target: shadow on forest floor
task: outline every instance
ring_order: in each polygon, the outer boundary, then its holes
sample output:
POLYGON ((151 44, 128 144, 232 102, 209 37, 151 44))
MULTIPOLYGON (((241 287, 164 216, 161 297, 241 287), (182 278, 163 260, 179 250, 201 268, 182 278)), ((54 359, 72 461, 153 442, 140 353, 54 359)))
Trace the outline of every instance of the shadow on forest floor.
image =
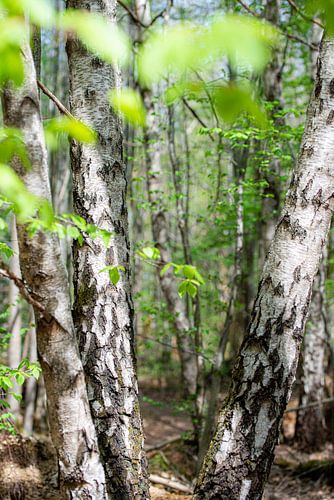
MULTIPOLYGON (((191 488, 195 475, 195 458, 193 449, 187 438, 187 432, 191 427, 189 418, 175 402, 176 396, 175 391, 150 388, 143 386, 142 390, 144 394, 142 407, 151 478, 168 482, 172 481, 178 485, 191 488), (144 395, 149 394, 149 398, 144 395)), ((24 438, 20 436, 8 436, 3 438, 0 444, 0 500, 59 500, 57 485, 55 454, 49 441, 24 438)), ((275 460, 263 499, 268 500, 318 499, 329 500, 334 499, 334 454, 332 445, 328 444, 322 451, 311 455, 300 452, 292 446, 278 445, 276 449, 275 460)), ((153 500, 173 500, 190 498, 190 493, 186 494, 152 481, 151 495, 153 500)), ((287 432, 293 423, 289 413, 285 425, 287 432)))

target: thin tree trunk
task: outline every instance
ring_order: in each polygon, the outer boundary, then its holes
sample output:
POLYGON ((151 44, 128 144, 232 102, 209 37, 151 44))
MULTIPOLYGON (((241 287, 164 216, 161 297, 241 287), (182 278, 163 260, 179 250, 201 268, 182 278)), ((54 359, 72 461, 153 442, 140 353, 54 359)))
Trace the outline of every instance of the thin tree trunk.
MULTIPOLYGON (((34 417, 36 404, 37 386, 37 382, 35 378, 31 377, 26 381, 25 390, 25 410, 24 415, 23 426, 24 430, 27 435, 31 435, 33 433, 34 423, 34 417)), ((36 331, 35 326, 31 324, 34 323, 34 315, 31 309, 30 327, 27 334, 29 337, 29 349, 28 358, 30 362, 37 362, 37 346, 36 331)))
POLYGON ((310 311, 304 341, 302 376, 302 390, 300 398, 300 406, 307 406, 318 401, 319 406, 307 408, 298 412, 295 438, 300 448, 307 451, 313 451, 321 448, 325 441, 327 436, 327 432, 325 420, 324 409, 320 402, 325 398, 325 376, 327 345, 326 313, 325 309, 324 298, 327 270, 327 251, 325 249, 319 270, 314 281, 312 299, 310 307, 310 311))
POLYGON ((227 498, 260 499, 269 473, 279 432, 281 418, 290 396, 312 292, 312 286, 332 218, 334 182, 332 163, 334 159, 334 40, 330 38, 322 41, 315 87, 308 110, 306 126, 299 158, 291 183, 283 211, 275 231, 275 236, 266 260, 248 332, 242 346, 234 369, 232 386, 219 418, 217 429, 198 480, 194 498, 227 498))
MULTIPOLYGON (((177 291, 177 284, 171 268, 162 277, 160 272, 165 264, 172 261, 170 249, 169 229, 163 200, 165 188, 163 174, 161 166, 161 134, 159 129, 158 112, 154 103, 152 93, 147 89, 141 89, 142 94, 147 113, 147 127, 145 133, 145 147, 146 173, 148 197, 150 204, 153 239, 161 255, 161 264, 157 271, 160 284, 169 311, 172 315, 177 339, 178 350, 181 363, 181 371, 183 388, 186 399, 193 402, 191 411, 195 434, 195 442, 198 438, 201 415, 201 404, 199 396, 199 358, 196 354, 196 343, 192 331, 192 325, 187 313, 186 301, 180 298, 177 291)), ((151 20, 150 4, 148 0, 136 0, 136 11, 138 18, 149 24, 151 20)))
MULTIPOLYGON (((98 143, 94 145, 83 145, 73 141, 71 145, 71 158, 73 177, 73 200, 75 212, 87 221, 112 234, 108 249, 101 239, 86 238, 82 246, 74 244, 74 288, 75 294, 74 317, 88 388, 90 403, 111 496, 118 499, 148 498, 149 494, 142 424, 139 405, 134 346, 134 330, 133 307, 130 282, 130 256, 126 194, 127 187, 126 168, 123 159, 123 141, 121 124, 108 103, 108 90, 120 88, 120 75, 118 69, 104 62, 86 50, 82 44, 70 36, 67 43, 70 79, 70 106, 72 114, 98 132, 98 143), (99 272, 106 267, 119 265, 125 268, 117 285, 111 284, 108 272, 99 272)), ((80 9, 102 13, 110 22, 110 30, 116 21, 116 0, 95 0, 88 3, 84 0, 67 0, 67 8, 80 9)))
MULTIPOLYGON (((17 368, 21 360, 21 314, 19 301, 19 292, 15 284, 11 281, 9 284, 9 304, 10 308, 9 325, 9 330, 11 335, 8 348, 8 364, 10 368, 17 368)), ((11 222, 11 237, 12 247, 14 254, 11 259, 10 266, 13 273, 20 277, 21 273, 19 259, 19 250, 17 238, 17 234, 15 221, 15 217, 13 215, 11 222)), ((20 415, 20 402, 13 395, 9 394, 7 400, 10 405, 10 410, 11 412, 17 420, 20 415)), ((21 395, 23 387, 14 380, 12 388, 10 392, 21 395)))
MULTIPOLYGON (((300 406, 307 406, 312 403, 318 402, 320 406, 307 408, 298 412, 295 436, 298 446, 305 451, 312 451, 321 448, 327 436, 327 432, 324 411, 324 409, 320 403, 325 398, 325 378, 327 343, 326 310, 324 297, 326 284, 328 251, 325 248, 318 272, 315 278, 309 316, 304 341, 302 372, 302 382, 300 398, 300 406)), ((312 25, 312 43, 318 45, 323 30, 318 25, 312 25)), ((315 56, 318 54, 312 49, 310 55, 312 75, 314 82, 316 79, 316 67, 315 56)))
MULTIPOLYGON (((54 234, 38 231, 33 237, 29 237, 24 225, 18 225, 21 272, 32 293, 44 307, 45 312, 35 309, 39 358, 42 368, 46 385, 49 423, 53 442, 57 450, 60 476, 61 495, 68 498, 106 499, 104 471, 100 462, 95 431, 90 413, 83 370, 76 344, 71 314, 71 307, 66 273, 61 261, 59 241, 54 234)), ((30 192, 46 200, 51 200, 48 173, 47 157, 41 120, 35 70, 30 46, 25 45, 22 49, 25 66, 25 82, 21 88, 17 90, 6 88, 3 93, 3 102, 4 122, 6 126, 19 128, 23 135, 32 167, 27 171, 17 160, 13 160, 13 165, 30 192)))
MULTIPOLYGON (((281 184, 280 176, 281 174, 281 163, 280 159, 275 157, 271 159, 264 177, 268 184, 267 188, 264 191, 264 195, 262 211, 262 225, 260 251, 260 266, 263 266, 264 260, 275 232, 275 228, 279 215, 281 184)), ((282 80, 283 60, 280 46, 273 49, 271 59, 264 72, 263 79, 263 90, 265 99, 273 105, 271 112, 273 120, 273 125, 278 128, 284 123, 284 118, 274 116, 284 107, 283 96, 282 80)), ((264 11, 264 18, 273 25, 278 26, 280 22, 280 10, 281 0, 265 0, 264 11)))

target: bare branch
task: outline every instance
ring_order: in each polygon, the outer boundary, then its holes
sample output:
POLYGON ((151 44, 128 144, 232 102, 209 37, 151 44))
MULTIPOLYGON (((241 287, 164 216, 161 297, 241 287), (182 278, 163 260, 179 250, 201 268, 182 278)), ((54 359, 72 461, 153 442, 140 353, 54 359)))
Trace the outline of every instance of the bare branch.
POLYGON ((21 294, 26 300, 29 303, 36 309, 40 311, 44 316, 49 315, 46 310, 44 306, 38 301, 33 298, 29 290, 23 280, 21 279, 9 269, 4 262, 0 260, 0 275, 14 282, 21 294))
MULTIPOLYGON (((204 122, 202 120, 194 109, 193 109, 185 98, 182 98, 182 101, 186 107, 196 119, 204 128, 208 128, 204 122)), ((209 132, 208 136, 209 134, 210 139, 214 142, 214 137, 209 132)))
POLYGON ((67 116, 72 119, 74 119, 74 117, 70 112, 61 102, 43 83, 38 80, 37 79, 37 84, 44 94, 48 96, 55 104, 61 113, 67 116))
POLYGON ((305 20, 313 23, 317 25, 322 28, 324 28, 324 25, 319 21, 318 20, 311 17, 309 17, 302 12, 302 11, 294 1, 295 0, 288 0, 288 2, 293 9, 305 20))

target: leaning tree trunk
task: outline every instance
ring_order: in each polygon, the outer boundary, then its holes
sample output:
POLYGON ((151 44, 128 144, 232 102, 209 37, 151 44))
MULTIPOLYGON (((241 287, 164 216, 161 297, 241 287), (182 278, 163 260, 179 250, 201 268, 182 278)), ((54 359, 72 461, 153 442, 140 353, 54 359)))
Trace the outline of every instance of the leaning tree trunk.
MULTIPOLYGON (((39 231, 32 237, 28 236, 25 225, 18 225, 18 235, 22 276, 34 297, 43 307, 35 307, 35 313, 39 359, 42 367, 47 393, 49 422, 53 443, 57 449, 60 477, 61 493, 63 497, 74 499, 106 499, 104 470, 100 462, 95 431, 91 417, 86 390, 85 378, 76 343, 71 313, 71 306, 66 273, 61 258, 58 238, 52 234, 39 231)), ((28 171, 15 159, 13 165, 30 192, 39 197, 51 200, 48 172, 47 157, 41 120, 35 70, 30 48, 27 44, 22 50, 25 64, 25 81, 22 87, 16 90, 8 88, 4 90, 2 98, 5 126, 18 128, 22 132, 32 167, 28 171)))
MULTIPOLYGON (((111 496, 118 499, 147 498, 149 494, 144 449, 142 424, 139 404, 135 362, 133 308, 130 285, 130 269, 127 207, 126 202, 126 168, 123 160, 121 123, 108 104, 108 90, 120 87, 120 75, 117 68, 100 60, 97 56, 92 54, 76 39, 69 37, 67 44, 70 79, 70 102, 71 112, 97 132, 98 140, 97 145, 83 145, 73 141, 71 145, 71 159, 73 175, 73 199, 75 212, 87 221, 112 234, 108 249, 100 238, 94 239, 87 237, 82 245, 74 245, 74 288, 75 292, 74 317, 88 388, 90 403, 111 496), (121 277, 116 285, 111 284, 108 272, 99 272, 108 266, 123 266, 126 271, 120 271, 121 277)), ((88 3, 84 0, 67 0, 67 8, 83 9, 101 13, 109 20, 111 30, 116 21, 116 0, 95 0, 88 3)))
POLYGON ((287 197, 264 268, 249 328, 236 362, 231 389, 220 415, 216 432, 207 455, 197 483, 194 498, 227 498, 260 499, 269 473, 279 432, 281 418, 290 396, 312 292, 312 286, 329 229, 334 205, 333 193, 334 189, 333 165, 334 157, 334 40, 330 38, 322 42, 315 87, 308 110, 307 121, 300 154, 287 197))

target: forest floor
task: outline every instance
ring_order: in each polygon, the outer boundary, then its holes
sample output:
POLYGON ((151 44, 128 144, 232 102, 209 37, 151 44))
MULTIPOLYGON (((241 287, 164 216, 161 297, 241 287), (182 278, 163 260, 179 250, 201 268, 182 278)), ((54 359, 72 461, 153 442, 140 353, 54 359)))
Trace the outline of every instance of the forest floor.
MULTIPOLYGON (((142 391, 150 396, 145 397, 142 406, 151 484, 151 492, 152 500, 180 500, 189 498, 195 475, 196 459, 191 443, 188 439, 191 426, 190 420, 180 406, 175 403, 176 391, 143 386, 142 391), (162 485, 166 480, 171 486, 162 485)), ((0 500, 58 500, 55 456, 49 440, 18 437, 5 436, 0 443, 0 500)), ((281 444, 276 447, 275 460, 263 499, 274 500, 315 499, 334 500, 334 455, 333 446, 329 444, 320 452, 311 455, 303 453, 291 446, 281 444)), ((288 413, 284 421, 284 435, 289 436, 293 429, 295 413, 288 413)), ((292 401, 289 406, 296 406, 296 402, 292 401)))

